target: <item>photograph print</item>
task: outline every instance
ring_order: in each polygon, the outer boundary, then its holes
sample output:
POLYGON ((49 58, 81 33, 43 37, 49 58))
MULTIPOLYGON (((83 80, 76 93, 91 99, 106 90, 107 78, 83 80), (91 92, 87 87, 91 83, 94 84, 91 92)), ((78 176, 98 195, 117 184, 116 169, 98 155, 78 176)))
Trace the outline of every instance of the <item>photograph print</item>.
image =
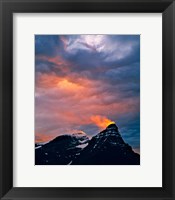
POLYGON ((35 137, 35 165, 140 165, 140 35, 101 35, 81 34, 79 35, 35 35, 35 137))

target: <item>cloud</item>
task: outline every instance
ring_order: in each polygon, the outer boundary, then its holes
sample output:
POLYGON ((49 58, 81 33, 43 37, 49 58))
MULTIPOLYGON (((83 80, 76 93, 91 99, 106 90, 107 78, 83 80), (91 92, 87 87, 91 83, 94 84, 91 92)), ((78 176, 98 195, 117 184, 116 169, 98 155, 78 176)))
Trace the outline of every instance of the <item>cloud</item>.
POLYGON ((61 49, 61 46, 62 44, 58 36, 56 35, 35 35, 35 55, 43 55, 52 56, 56 55, 59 49, 61 49))
POLYGON ((115 122, 110 120, 111 119, 109 119, 104 116, 96 115, 95 116, 91 116, 91 118, 90 118, 92 121, 93 122, 100 128, 103 130, 107 128, 106 127, 110 125, 111 124, 115 124, 115 122))
POLYGON ((35 136, 35 142, 38 143, 43 143, 47 142, 51 140, 56 136, 49 134, 45 135, 47 134, 37 133, 36 131, 35 136))
POLYGON ((136 148, 139 149, 140 133, 140 53, 140 37, 137 35, 115 35, 72 35, 74 36, 65 35, 57 36, 37 35, 35 38, 35 48, 36 52, 35 57, 35 80, 36 84, 35 93, 35 100, 36 116, 35 114, 36 133, 42 133, 42 135, 49 135, 54 136, 66 133, 70 133, 74 130, 81 130, 90 135, 94 135, 102 129, 103 122, 110 122, 106 119, 116 122, 123 135, 125 140, 136 148))

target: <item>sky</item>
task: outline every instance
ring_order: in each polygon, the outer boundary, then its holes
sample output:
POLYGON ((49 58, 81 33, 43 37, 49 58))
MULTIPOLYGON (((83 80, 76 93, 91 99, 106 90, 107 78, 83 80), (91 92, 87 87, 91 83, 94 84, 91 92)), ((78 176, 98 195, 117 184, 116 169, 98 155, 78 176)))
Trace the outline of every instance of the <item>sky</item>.
POLYGON ((59 135, 76 133, 77 132, 84 132, 90 137, 102 131, 111 122, 115 122, 124 140, 132 146, 138 152, 140 148, 140 35, 35 35, 35 142, 45 142, 50 140, 59 135))

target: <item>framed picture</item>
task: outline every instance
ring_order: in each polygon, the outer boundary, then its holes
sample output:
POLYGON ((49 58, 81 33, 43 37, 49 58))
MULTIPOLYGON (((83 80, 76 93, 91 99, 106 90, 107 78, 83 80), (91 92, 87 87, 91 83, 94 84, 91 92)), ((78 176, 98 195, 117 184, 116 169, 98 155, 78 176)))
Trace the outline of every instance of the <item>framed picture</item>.
POLYGON ((53 199, 107 199, 111 198, 120 199, 175 199, 174 148, 175 144, 174 129, 174 66, 174 27, 175 5, 174 1, 131 1, 87 1, 11 0, 7 1, 1 0, 1 35, 0 39, 1 83, 1 130, 0 195, 2 199, 53 199))

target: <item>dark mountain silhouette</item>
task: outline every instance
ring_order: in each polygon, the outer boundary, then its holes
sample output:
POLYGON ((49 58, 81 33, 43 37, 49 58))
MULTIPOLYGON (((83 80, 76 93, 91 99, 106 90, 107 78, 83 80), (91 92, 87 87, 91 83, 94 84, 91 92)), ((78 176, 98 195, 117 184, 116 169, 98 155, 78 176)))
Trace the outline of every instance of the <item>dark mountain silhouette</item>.
POLYGON ((74 160, 79 154, 79 153, 82 149, 82 147, 86 145, 89 140, 89 139, 86 135, 81 133, 82 134, 77 133, 79 134, 67 135, 65 135, 59 136, 54 139, 48 143, 46 144, 35 148, 35 164, 38 165, 64 165, 71 164, 72 160, 74 160))
POLYGON ((118 127, 114 124, 110 124, 106 129, 95 136, 90 140, 88 146, 84 148, 81 152, 80 156, 75 159, 72 163, 73 164, 86 165, 136 165, 140 164, 140 156, 134 152, 130 146, 124 142, 118 130, 118 127))
POLYGON ((74 165, 140 165, 140 155, 136 153, 132 150, 131 146, 124 142, 118 130, 118 128, 115 124, 111 124, 104 130, 95 136, 90 139, 84 134, 78 134, 58 136, 58 137, 46 144, 41 146, 37 146, 35 150, 35 165, 65 165, 69 164, 74 165))

